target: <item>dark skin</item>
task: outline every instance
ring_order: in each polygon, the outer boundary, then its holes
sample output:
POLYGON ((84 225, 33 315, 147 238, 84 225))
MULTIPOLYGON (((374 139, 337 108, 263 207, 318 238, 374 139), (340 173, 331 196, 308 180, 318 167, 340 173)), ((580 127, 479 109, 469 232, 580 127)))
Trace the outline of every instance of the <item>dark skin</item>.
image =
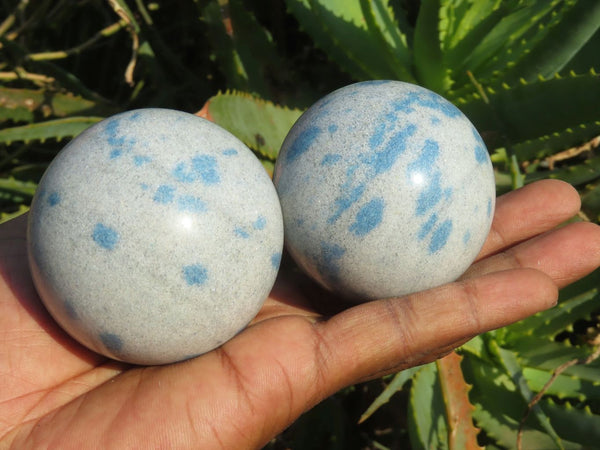
POLYGON ((566 183, 545 180, 499 198, 492 229, 477 260, 460 280, 434 289, 399 298, 376 301, 350 307, 333 315, 324 315, 313 308, 329 298, 321 290, 306 287, 310 285, 296 270, 284 268, 261 312, 247 329, 219 348, 192 360, 165 366, 141 367, 110 361, 80 346, 57 327, 41 305, 30 279, 25 252, 25 216, 0 226, 0 395, 0 448, 173 448, 232 449, 260 448, 306 411, 341 388, 440 358, 475 335, 513 323, 556 304, 558 290, 591 272, 600 265, 600 228, 590 223, 573 223, 560 228, 554 228, 577 213, 580 205, 577 193, 566 183))

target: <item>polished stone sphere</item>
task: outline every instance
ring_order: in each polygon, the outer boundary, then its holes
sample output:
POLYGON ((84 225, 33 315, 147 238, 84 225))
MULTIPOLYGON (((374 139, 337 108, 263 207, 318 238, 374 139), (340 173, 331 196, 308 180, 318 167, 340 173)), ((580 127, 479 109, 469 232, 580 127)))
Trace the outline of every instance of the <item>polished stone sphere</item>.
POLYGON ((283 244, 283 223, 276 191, 266 171, 251 151, 230 133, 210 122, 190 114, 164 109, 141 109, 115 115, 92 126, 68 144, 58 155, 44 174, 34 198, 28 222, 28 251, 34 283, 43 302, 56 321, 72 336, 90 349, 115 359, 138 364, 160 364, 183 360, 214 349, 245 327, 258 312, 273 285, 278 270, 283 244))
POLYGON ((434 287, 457 279, 470 265, 482 247, 490 228, 495 205, 495 185, 492 165, 484 143, 477 131, 463 113, 443 97, 422 87, 398 81, 370 81, 346 86, 322 98, 302 115, 286 137, 276 163, 274 179, 283 211, 286 247, 301 268, 324 287, 354 302, 398 296, 434 287))

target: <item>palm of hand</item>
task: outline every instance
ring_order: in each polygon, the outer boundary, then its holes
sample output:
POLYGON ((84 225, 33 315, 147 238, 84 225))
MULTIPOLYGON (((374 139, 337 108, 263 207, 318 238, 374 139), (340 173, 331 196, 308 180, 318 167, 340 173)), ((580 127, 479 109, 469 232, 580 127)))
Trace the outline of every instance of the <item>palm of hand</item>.
POLYGON ((319 314, 310 306, 324 301, 325 292, 310 288, 308 281, 292 269, 283 269, 270 296, 251 326, 220 348, 195 359, 167 366, 139 367, 107 360, 80 346, 58 328, 41 305, 30 280, 25 251, 25 218, 16 219, 0 228, 0 374, 3 380, 0 392, 0 436, 2 445, 19 447, 98 448, 120 447, 201 448, 259 448, 313 405, 347 385, 434 360, 479 333, 514 322, 555 304, 558 289, 589 273, 600 264, 600 228, 588 223, 577 223, 549 231, 579 210, 579 197, 566 184, 547 180, 499 198, 492 231, 477 261, 458 282, 402 298, 383 300, 360 305, 331 316, 319 314))

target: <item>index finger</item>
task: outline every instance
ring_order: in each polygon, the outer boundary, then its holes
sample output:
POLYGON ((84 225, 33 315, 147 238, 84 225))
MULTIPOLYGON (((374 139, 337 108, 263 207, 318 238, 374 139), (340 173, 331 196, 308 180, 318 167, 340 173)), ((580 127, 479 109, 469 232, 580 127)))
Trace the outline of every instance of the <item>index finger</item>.
POLYGON ((481 259, 506 249, 518 243, 548 231, 574 216, 579 210, 581 203, 579 195, 575 189, 568 183, 557 180, 543 180, 508 193, 498 198, 496 204, 496 209, 490 232, 487 239, 476 260, 481 259))

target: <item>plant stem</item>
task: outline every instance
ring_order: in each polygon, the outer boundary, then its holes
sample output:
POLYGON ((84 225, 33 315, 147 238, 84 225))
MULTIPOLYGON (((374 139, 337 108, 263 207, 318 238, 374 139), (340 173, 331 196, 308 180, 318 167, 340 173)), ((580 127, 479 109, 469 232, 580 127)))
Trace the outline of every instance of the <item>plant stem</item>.
POLYGON ((16 16, 24 11, 28 4, 30 0, 21 0, 19 4, 17 5, 15 9, 0 25, 0 37, 4 35, 12 26, 16 20, 16 16))
POLYGON ((30 73, 21 68, 15 68, 15 70, 13 71, 0 72, 0 80, 8 82, 17 80, 21 79, 30 81, 37 84, 45 85, 53 83, 55 80, 54 78, 41 74, 36 74, 30 73))
POLYGON ((136 0, 136 4, 141 15, 144 21, 147 25, 153 25, 153 22, 151 17, 148 11, 143 2, 143 0, 136 0))
POLYGON ((67 50, 48 52, 33 53, 26 56, 26 59, 34 61, 39 61, 63 59, 82 52, 92 46, 101 39, 112 35, 129 25, 123 20, 121 20, 97 32, 93 37, 79 45, 67 50))

